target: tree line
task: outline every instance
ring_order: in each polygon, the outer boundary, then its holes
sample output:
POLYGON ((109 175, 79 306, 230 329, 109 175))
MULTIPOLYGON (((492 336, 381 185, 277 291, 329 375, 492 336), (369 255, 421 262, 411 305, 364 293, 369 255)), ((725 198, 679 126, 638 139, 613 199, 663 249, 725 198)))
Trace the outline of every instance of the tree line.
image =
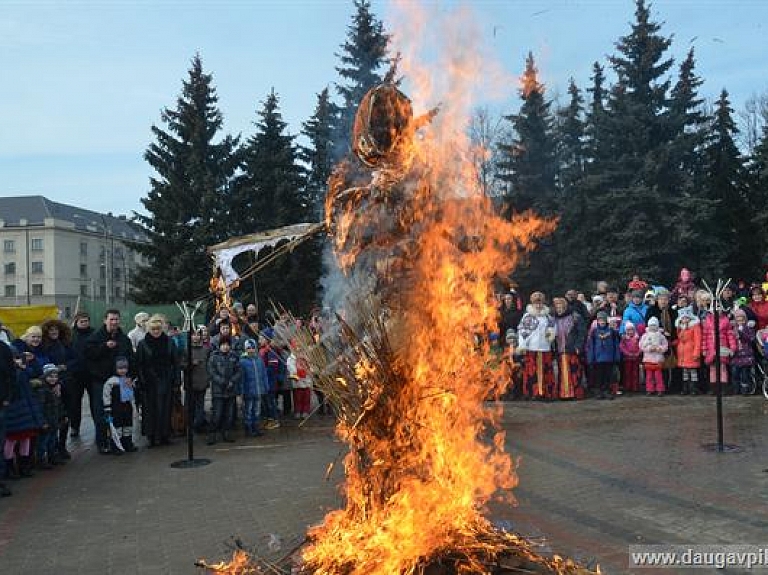
MULTIPOLYGON (((693 47, 678 67, 668 54, 672 40, 653 19, 645 0, 636 0, 635 20, 604 65, 595 61, 586 91, 570 79, 565 106, 552 102, 539 78, 533 53, 527 57, 519 91, 519 111, 498 119, 479 109, 469 127, 471 137, 481 150, 475 157, 479 185, 496 199, 500 211, 506 215, 528 210, 560 220, 556 232, 543 240, 513 276, 522 289, 582 287, 597 279, 620 280, 639 272, 652 280, 669 284, 682 264, 704 277, 755 278, 768 258, 764 229, 768 215, 768 97, 753 98, 741 116, 746 133, 740 133, 726 89, 712 107, 698 94, 703 81, 697 74, 693 47), (606 72, 612 72, 616 80, 610 84, 606 72)), ((221 133, 223 120, 211 74, 204 71, 201 57, 196 54, 175 105, 161 112, 162 126, 151 126, 154 139, 144 154, 154 173, 143 204, 147 212, 134 218, 150 240, 135 246, 151 263, 138 272, 132 297, 140 303, 195 299, 206 294, 211 264, 206 247, 238 235, 321 218, 326 182, 335 162, 349 153, 349 135, 357 103, 369 88, 378 83, 394 56, 389 51, 389 36, 367 0, 354 0, 354 12, 338 56, 338 81, 318 93, 314 114, 302 124, 303 144, 299 145, 282 118, 278 93, 270 90, 257 111, 254 134, 245 139, 221 133)), ((322 264, 322 238, 307 243, 237 289, 237 299, 257 299, 264 310, 272 299, 302 314, 317 301, 322 264)), ((254 255, 244 254, 235 259, 236 270, 252 264, 254 255)))

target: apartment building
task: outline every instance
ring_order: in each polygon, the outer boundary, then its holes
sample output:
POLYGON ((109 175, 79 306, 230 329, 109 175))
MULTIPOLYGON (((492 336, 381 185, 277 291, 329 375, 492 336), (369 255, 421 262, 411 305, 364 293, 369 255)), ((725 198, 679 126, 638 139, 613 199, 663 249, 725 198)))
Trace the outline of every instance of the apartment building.
POLYGON ((126 303, 137 268, 145 262, 140 255, 129 247, 129 242, 146 242, 146 236, 123 216, 117 217, 51 201, 41 196, 0 197, 0 306, 35 305, 57 305, 66 319, 72 316, 79 298, 95 299, 119 306, 126 303))

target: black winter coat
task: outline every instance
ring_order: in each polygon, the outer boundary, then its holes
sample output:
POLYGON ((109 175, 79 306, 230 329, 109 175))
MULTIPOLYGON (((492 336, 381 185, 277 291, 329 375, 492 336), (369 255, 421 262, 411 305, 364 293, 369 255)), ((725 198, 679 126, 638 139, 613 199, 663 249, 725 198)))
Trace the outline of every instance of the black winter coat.
POLYGON ((86 358, 86 347, 88 339, 92 336, 95 330, 91 327, 82 330, 75 327, 72 331, 72 343, 71 348, 74 358, 74 364, 69 368, 72 377, 81 380, 87 379, 89 375, 88 362, 86 358))
POLYGON ((13 353, 10 347, 0 340, 0 409, 4 402, 12 399, 11 395, 13 390, 16 376, 16 367, 13 358, 13 353))
POLYGON ((85 355, 88 362, 89 373, 93 380, 102 384, 115 373, 115 359, 122 356, 129 360, 129 375, 134 372, 133 348, 129 339, 119 327, 112 335, 107 332, 106 327, 103 325, 89 337, 86 343, 85 355), (117 345, 113 348, 108 347, 107 343, 110 339, 116 341, 117 345))

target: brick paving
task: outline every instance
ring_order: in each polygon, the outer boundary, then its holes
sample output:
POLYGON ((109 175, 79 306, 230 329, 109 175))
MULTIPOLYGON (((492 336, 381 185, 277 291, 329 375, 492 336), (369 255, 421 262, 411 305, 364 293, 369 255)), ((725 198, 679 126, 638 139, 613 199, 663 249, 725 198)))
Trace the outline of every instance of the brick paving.
MULTIPOLYGON (((758 397, 725 399, 725 439, 743 448, 739 453, 710 453, 700 447, 716 440, 713 397, 625 397, 613 402, 541 403, 506 403, 503 420, 510 452, 519 459, 518 507, 491 507, 492 517, 540 543, 543 551, 569 555, 609 573, 627 573, 627 545, 634 543, 733 543, 768 544, 768 403, 758 397)), ((87 434, 74 447, 74 460, 63 468, 38 472, 35 478, 13 482, 14 496, 0 501, 0 574, 202 574, 192 563, 201 557, 214 561, 228 557, 233 536, 266 553, 271 533, 280 539, 283 552, 299 542, 307 526, 319 521, 327 510, 342 505, 338 491, 339 465, 326 482, 327 465, 341 457, 343 448, 334 438, 329 420, 319 419, 300 429, 292 422, 262 438, 238 439, 237 443, 207 447, 197 438, 195 455, 212 459, 211 465, 195 469, 173 469, 169 463, 186 457, 186 442, 118 457, 98 455, 87 434)))

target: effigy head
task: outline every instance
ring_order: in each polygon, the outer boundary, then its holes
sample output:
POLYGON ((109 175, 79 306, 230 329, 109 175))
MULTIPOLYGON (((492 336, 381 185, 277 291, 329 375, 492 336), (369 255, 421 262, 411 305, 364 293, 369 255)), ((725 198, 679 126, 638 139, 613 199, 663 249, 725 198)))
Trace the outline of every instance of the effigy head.
POLYGON ((410 99, 392 83, 384 83, 371 88, 361 100, 354 122, 352 138, 353 151, 364 165, 372 168, 402 164, 407 158, 412 145, 413 130, 413 111, 410 99))

